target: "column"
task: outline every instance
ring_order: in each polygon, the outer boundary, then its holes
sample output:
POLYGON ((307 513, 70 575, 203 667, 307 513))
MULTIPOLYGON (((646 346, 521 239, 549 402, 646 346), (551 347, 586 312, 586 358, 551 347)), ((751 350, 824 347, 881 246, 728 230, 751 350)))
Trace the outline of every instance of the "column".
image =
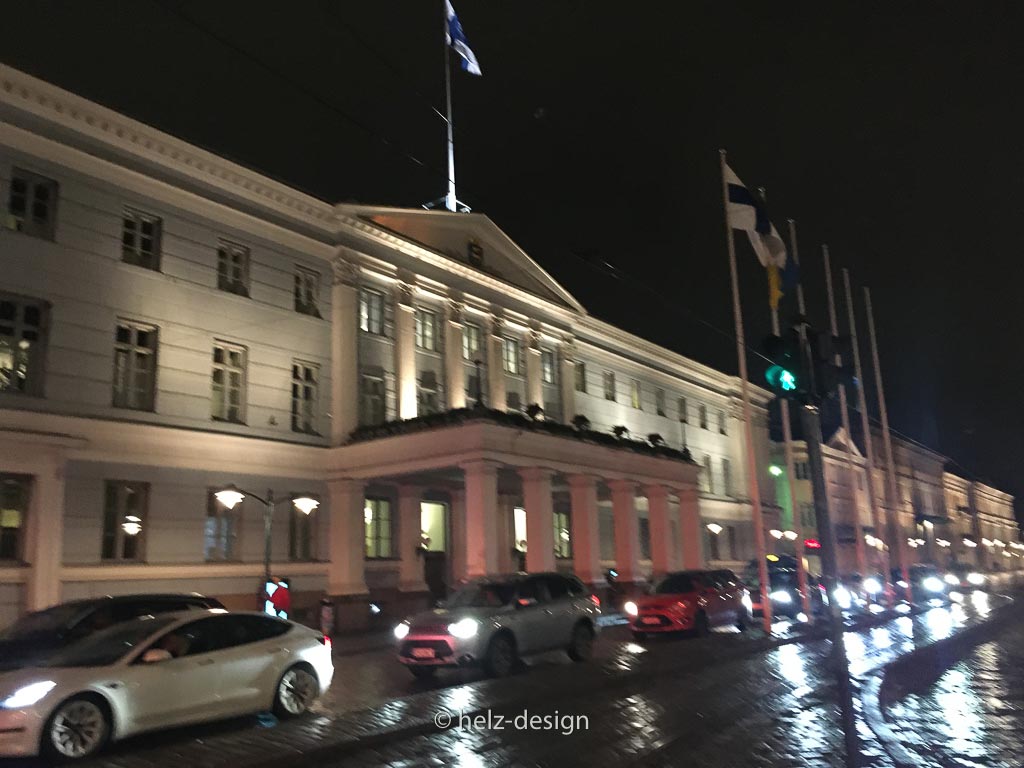
POLYGON ((65 490, 65 463, 62 458, 43 462, 34 476, 26 531, 25 556, 31 567, 28 572, 24 598, 26 610, 33 611, 44 609, 59 602, 61 590, 60 571, 62 562, 63 525, 65 490))
POLYGON ((561 416, 561 421, 569 425, 576 414, 575 395, 575 376, 576 356, 575 345, 571 338, 566 340, 561 344, 559 358, 559 376, 561 416))
POLYGON ((524 335, 524 342, 526 346, 526 405, 536 404, 543 408, 544 402, 542 383, 540 336, 538 331, 532 329, 524 335))
POLYGON ((332 263, 333 272, 331 302, 331 445, 342 445, 359 424, 358 319, 358 266, 340 254, 332 263))
POLYGON ((492 409, 501 410, 506 410, 506 397, 504 373, 503 340, 504 323, 500 317, 494 316, 491 321, 490 333, 487 339, 487 346, 488 400, 486 404, 492 409))
POLYGON ((497 542, 496 527, 498 494, 497 493, 497 463, 484 460, 475 460, 462 465, 465 481, 466 513, 466 549, 467 577, 473 578, 494 573, 497 565, 497 542))
POLYGON ((619 582, 625 584, 635 583, 638 579, 639 543, 638 527, 638 517, 635 503, 636 483, 628 480, 613 480, 608 482, 612 495, 616 559, 616 568, 619 582))
POLYGON ((603 582, 603 576, 600 565, 600 539, 598 509, 597 478, 589 475, 570 475, 568 481, 570 486, 572 550, 575 574, 587 585, 595 585, 603 582))
POLYGON ((671 570, 672 564, 672 544, 670 534, 668 490, 662 485, 647 485, 644 490, 648 501, 648 512, 651 556, 653 572, 657 576, 661 576, 671 570))
POLYGON ((508 573, 520 570, 522 566, 517 555, 514 554, 516 539, 514 528, 514 509, 519 503, 519 497, 506 494, 499 494, 498 498, 497 519, 495 525, 495 533, 497 540, 497 571, 501 573, 508 573))
POLYGON ((455 490, 450 492, 449 528, 450 532, 448 547, 449 566, 451 575, 450 587, 455 588, 467 578, 466 543, 466 499, 464 490, 455 490))
POLYGON ((522 480, 527 529, 527 571, 532 572, 555 571, 553 518, 552 480, 553 470, 541 467, 529 467, 518 470, 522 480))
POLYGON ((463 323, 462 319, 463 305, 456 300, 450 299, 447 305, 447 315, 445 345, 445 386, 447 394, 447 402, 449 409, 460 409, 466 407, 465 378, 465 368, 463 360, 463 323))
POLYGON ((399 486, 398 503, 398 552, 400 557, 399 590, 403 592, 427 592, 427 586, 424 580, 424 561, 421 548, 421 509, 422 489, 414 486, 399 486))
POLYGON ((695 488, 689 487, 677 491, 679 503, 680 533, 682 540, 683 567, 689 569, 697 569, 702 567, 702 561, 701 550, 703 530, 699 508, 699 497, 695 488))
POLYGON ((411 419, 417 416, 417 391, 415 353, 415 324, 413 300, 413 286, 408 283, 398 283, 394 292, 395 304, 394 320, 395 330, 395 361, 396 393, 399 419, 411 419))
POLYGON ((328 480, 330 512, 329 539, 328 594, 333 597, 366 595, 368 591, 364 579, 365 555, 365 487, 362 481, 347 479, 328 480))

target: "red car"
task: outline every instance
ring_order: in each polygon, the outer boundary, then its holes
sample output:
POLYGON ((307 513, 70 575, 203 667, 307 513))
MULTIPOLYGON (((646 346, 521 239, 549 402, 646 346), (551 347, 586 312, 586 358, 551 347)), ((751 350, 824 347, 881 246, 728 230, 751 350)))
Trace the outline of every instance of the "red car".
POLYGON ((734 626, 742 631, 751 619, 751 603, 747 590, 734 573, 728 570, 692 570, 667 574, 655 586, 651 593, 625 604, 624 609, 629 618, 634 637, 639 640, 650 634, 671 632, 690 631, 698 635, 706 634, 709 628, 720 626, 734 626))

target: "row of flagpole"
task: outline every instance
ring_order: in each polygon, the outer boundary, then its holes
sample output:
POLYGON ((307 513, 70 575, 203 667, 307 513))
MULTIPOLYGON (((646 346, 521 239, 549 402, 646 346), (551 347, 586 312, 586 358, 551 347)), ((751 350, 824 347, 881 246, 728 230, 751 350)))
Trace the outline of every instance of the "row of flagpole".
MULTIPOLYGON (((747 481, 751 503, 765 631, 771 632, 770 582, 767 571, 767 552, 753 432, 744 325, 734 241, 734 230, 745 231, 760 262, 768 271, 772 334, 780 334, 778 299, 783 295, 779 271, 796 276, 799 264, 795 221, 789 220, 789 252, 767 217, 763 201, 751 194, 728 165, 726 150, 720 150, 720 165, 738 361, 745 426, 747 481)), ((906 536, 899 522, 899 499, 892 445, 879 360, 870 291, 864 288, 871 350, 880 412, 885 474, 887 478, 884 511, 879 509, 875 471, 877 464, 868 414, 849 273, 843 268, 844 286, 860 417, 865 446, 866 494, 876 541, 884 542, 875 549, 889 604, 896 599, 891 584, 890 551, 895 551, 909 600, 909 587, 906 536)), ((793 444, 789 402, 783 398, 780 405, 788 492, 798 578, 804 613, 811 619, 804 548, 803 522, 797 509, 793 444)), ((852 451, 852 436, 846 387, 838 388, 842 427, 846 435, 845 461, 853 507, 856 565, 862 577, 870 571, 855 482, 856 466, 852 451)), ((822 246, 831 335, 840 335, 828 246, 822 246)), ((797 278, 795 286, 799 318, 807 316, 802 285, 797 278)))

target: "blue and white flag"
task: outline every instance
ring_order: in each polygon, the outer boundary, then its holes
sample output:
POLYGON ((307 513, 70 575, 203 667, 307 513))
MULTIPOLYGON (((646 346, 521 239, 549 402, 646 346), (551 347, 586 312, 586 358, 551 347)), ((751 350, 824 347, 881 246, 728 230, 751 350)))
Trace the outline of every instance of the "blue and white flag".
POLYGON ((767 268, 773 267, 784 271, 787 264, 787 254, 785 244, 778 232, 769 220, 763 200, 751 193, 727 164, 725 169, 728 195, 727 214, 730 227, 745 231, 761 265, 767 268))
POLYGON ((469 46, 461 24, 454 10, 450 0, 446 0, 446 14, 447 18, 446 39, 446 44, 452 48, 460 58, 462 69, 473 75, 482 75, 482 71, 475 55, 469 46))

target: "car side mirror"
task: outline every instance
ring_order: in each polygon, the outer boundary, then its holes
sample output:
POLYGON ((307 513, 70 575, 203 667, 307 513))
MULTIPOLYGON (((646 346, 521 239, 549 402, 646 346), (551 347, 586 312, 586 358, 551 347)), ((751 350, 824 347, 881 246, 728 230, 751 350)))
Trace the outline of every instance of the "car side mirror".
POLYGON ((516 609, 522 609, 533 606, 537 604, 537 599, 530 597, 520 598, 516 601, 516 609))
POLYGON ((160 648, 151 648, 146 651, 141 658, 141 662, 148 664, 157 663, 170 660, 173 658, 172 654, 167 650, 160 648))

